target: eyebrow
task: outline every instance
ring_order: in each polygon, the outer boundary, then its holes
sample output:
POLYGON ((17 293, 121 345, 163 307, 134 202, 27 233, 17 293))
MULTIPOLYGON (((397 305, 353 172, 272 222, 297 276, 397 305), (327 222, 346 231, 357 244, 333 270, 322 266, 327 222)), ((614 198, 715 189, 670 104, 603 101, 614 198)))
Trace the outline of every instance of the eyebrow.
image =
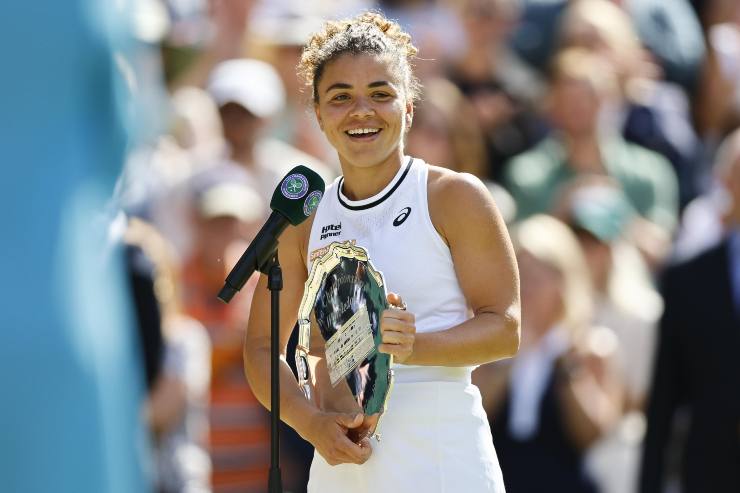
MULTIPOLYGON (((350 89, 353 87, 351 84, 338 82, 340 83, 335 83, 330 86, 326 89, 325 94, 332 90, 337 89, 350 89)), ((390 82, 381 80, 382 81, 375 81, 369 84, 368 83, 368 88, 373 88, 385 86, 391 86, 390 82)))

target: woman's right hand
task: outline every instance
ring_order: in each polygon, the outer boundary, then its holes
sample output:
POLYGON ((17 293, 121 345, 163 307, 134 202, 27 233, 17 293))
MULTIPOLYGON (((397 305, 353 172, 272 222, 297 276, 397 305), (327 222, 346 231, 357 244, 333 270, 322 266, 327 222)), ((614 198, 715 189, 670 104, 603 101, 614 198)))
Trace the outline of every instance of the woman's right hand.
POLYGON ((349 430, 362 427, 364 421, 362 413, 353 414, 343 413, 320 412, 312 418, 306 438, 326 461, 332 466, 344 463, 362 464, 368 460, 372 452, 369 439, 363 438, 359 443, 354 443, 348 436, 349 430))

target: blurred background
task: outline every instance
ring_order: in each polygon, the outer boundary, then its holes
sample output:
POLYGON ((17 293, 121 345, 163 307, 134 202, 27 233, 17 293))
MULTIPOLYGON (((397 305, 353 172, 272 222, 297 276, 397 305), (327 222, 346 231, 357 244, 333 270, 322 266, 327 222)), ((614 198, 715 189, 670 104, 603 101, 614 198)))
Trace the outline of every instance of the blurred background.
MULTIPOLYGON (((5 6, 0 24, 3 76, 0 85, 0 156, 3 176, 0 310, 0 491, 11 493, 62 492, 249 493, 266 491, 270 441, 269 416, 252 394, 243 374, 241 348, 255 277, 229 306, 216 299, 224 278, 269 214, 269 199, 278 180, 297 163, 310 166, 329 182, 340 173, 337 158, 319 130, 296 68, 303 45, 324 19, 346 17, 368 9, 380 10, 410 31, 420 52, 415 68, 424 88, 407 141, 407 154, 478 177, 487 184, 509 226, 521 271, 523 315, 521 351, 517 357, 475 370, 509 492, 740 492, 740 41, 740 3, 736 0, 243 0, 72 0, 58 3, 5 6)), ((281 462, 285 492, 304 492, 313 449, 289 428, 282 427, 281 462)))

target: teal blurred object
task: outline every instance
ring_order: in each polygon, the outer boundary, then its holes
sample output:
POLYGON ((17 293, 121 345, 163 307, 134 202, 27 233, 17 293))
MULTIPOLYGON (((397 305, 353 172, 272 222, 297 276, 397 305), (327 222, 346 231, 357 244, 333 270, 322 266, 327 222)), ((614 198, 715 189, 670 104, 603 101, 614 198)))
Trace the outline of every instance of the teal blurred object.
POLYGON ((0 491, 11 493, 136 493, 150 491, 148 437, 140 417, 144 394, 143 378, 120 249, 107 239, 108 223, 103 214, 123 163, 128 131, 124 118, 129 100, 118 67, 129 44, 125 19, 116 9, 125 3, 73 0, 62 2, 12 2, 3 4, 0 20, 0 46, 2 69, 0 83, 0 157, 3 189, 0 195, 0 232, 2 236, 0 309, 0 491))

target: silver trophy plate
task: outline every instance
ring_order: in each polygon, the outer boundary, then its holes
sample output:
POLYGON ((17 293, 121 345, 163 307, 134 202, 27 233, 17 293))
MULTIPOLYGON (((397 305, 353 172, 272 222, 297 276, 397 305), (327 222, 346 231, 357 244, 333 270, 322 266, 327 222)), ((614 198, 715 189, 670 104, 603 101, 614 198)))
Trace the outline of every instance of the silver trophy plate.
POLYGON ((298 318, 299 338, 296 354, 299 382, 307 397, 311 399, 311 387, 308 382, 328 382, 334 391, 347 389, 358 406, 366 415, 382 414, 385 410, 393 379, 391 355, 378 352, 377 348, 381 342, 380 322, 382 313, 388 306, 383 276, 371 263, 366 250, 349 242, 333 242, 323 255, 314 261, 306 283, 298 318), (324 344, 322 357, 326 365, 309 367, 310 345, 312 331, 320 333, 324 344), (316 375, 311 379, 311 371, 326 371, 327 375, 316 375))

